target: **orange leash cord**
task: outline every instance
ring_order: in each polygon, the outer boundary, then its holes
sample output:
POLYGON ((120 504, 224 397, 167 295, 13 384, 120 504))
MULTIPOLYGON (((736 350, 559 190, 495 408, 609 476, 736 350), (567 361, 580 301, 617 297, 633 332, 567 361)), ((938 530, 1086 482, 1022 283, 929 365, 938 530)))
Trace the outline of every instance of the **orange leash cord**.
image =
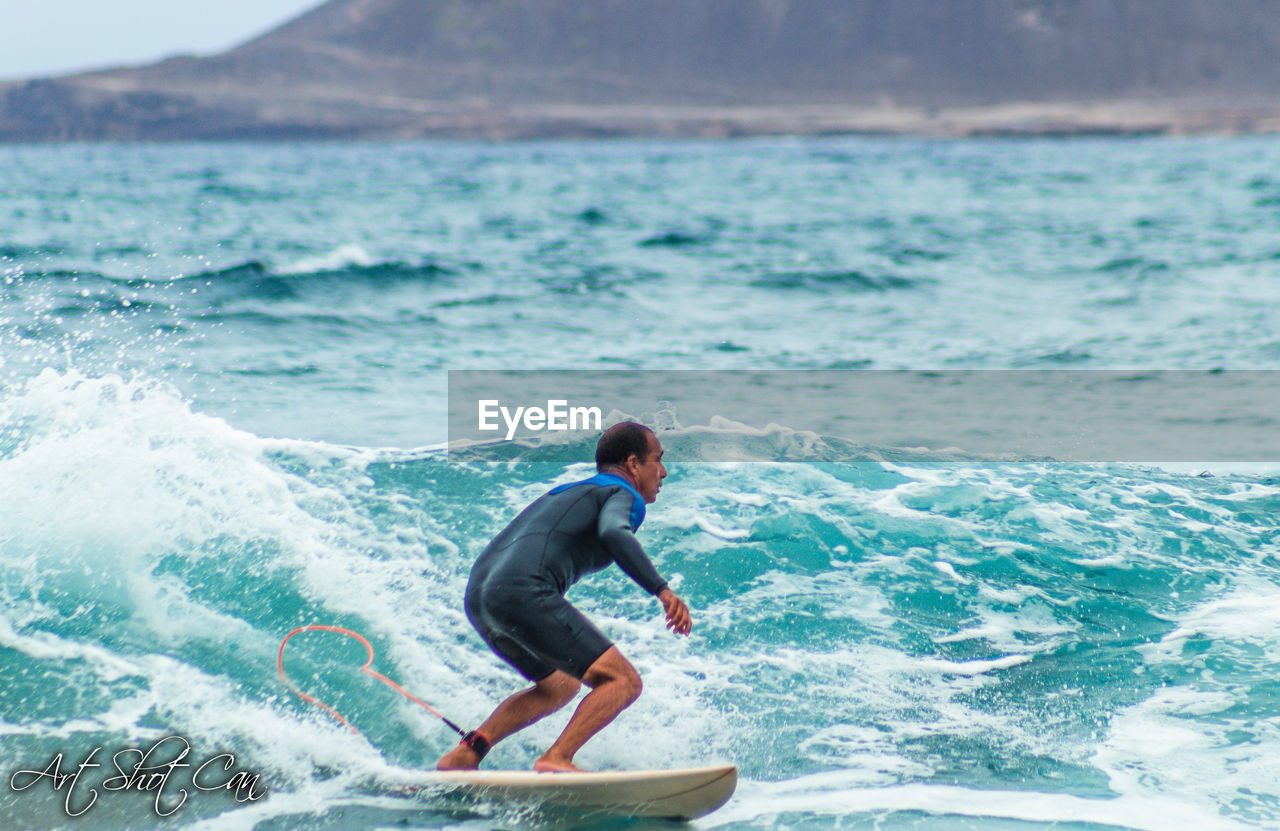
MULTIPOLYGON (((361 671, 385 684, 433 714, 461 736, 464 742, 478 750, 472 742, 471 736, 485 738, 475 731, 468 733, 452 722, 430 705, 407 691, 393 680, 371 668, 374 656, 374 650, 367 639, 354 631, 340 627, 325 625, 309 625, 295 628, 281 642, 278 653, 277 665, 280 678, 287 688, 304 700, 320 707, 345 725, 353 732, 360 732, 333 708, 301 690, 289 678, 283 669, 283 657, 286 645, 293 636, 306 631, 324 631, 335 632, 355 638, 365 647, 368 657, 361 671)), ((488 743, 485 739, 486 751, 488 743)))

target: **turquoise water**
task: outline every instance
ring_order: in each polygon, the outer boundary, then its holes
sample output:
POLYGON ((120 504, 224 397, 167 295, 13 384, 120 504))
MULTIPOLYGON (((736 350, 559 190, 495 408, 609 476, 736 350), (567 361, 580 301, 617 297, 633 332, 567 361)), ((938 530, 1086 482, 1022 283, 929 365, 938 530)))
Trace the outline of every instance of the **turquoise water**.
MULTIPOLYGON (((0 714, 0 826, 24 828, 370 829, 573 825, 572 819, 393 793, 454 742, 434 718, 357 672, 364 649, 336 635, 310 634, 290 642, 289 672, 351 719, 358 735, 288 693, 276 678, 276 648, 293 627, 322 622, 362 631, 376 648, 375 667, 469 726, 519 685, 466 624, 460 601, 471 560, 516 511, 551 485, 583 476, 591 442, 523 451, 509 464, 457 464, 444 455, 447 369, 1276 368, 1280 354, 1280 140, 938 142, 835 139, 807 141, 13 147, 0 149, 0 714), (204 792, 161 821, 148 794, 104 792, 89 814, 72 820, 49 783, 14 792, 9 772, 152 742, 181 734, 201 757, 228 750, 270 790, 252 803, 204 792)), ((669 462, 671 474, 641 533, 642 543, 695 612, 692 638, 671 638, 653 601, 615 572, 592 576, 570 596, 617 641, 646 678, 643 698, 578 756, 591 769, 737 763, 744 778, 731 804, 695 824, 707 828, 1057 829, 1260 829, 1280 823, 1280 735, 1274 725, 1280 640, 1279 482, 1267 466, 1004 463, 852 462, 819 454, 802 464, 669 462)), ((527 767, 564 724, 561 714, 497 747, 493 767, 527 767)), ((710 441, 676 412, 673 447, 710 441)), ((758 434, 719 430, 714 441, 754 448, 758 434)))

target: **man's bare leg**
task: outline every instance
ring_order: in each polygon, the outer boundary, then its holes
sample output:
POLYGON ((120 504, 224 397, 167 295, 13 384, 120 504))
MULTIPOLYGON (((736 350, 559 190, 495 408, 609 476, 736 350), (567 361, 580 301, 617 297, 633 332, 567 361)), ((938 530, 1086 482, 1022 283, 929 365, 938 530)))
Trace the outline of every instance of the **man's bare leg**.
POLYGON ((641 677, 616 647, 612 647, 592 664, 581 680, 593 689, 582 701, 559 738, 535 763, 534 770, 551 772, 580 770, 573 763, 573 756, 588 740, 638 698, 642 689, 641 677))
MULTIPOLYGON (((556 671, 530 688, 515 694, 503 701, 477 730, 493 744, 564 706, 578 693, 581 685, 578 680, 561 671, 556 671)), ((437 768, 442 770, 465 769, 477 769, 480 759, 470 747, 460 744, 438 760, 437 768)))

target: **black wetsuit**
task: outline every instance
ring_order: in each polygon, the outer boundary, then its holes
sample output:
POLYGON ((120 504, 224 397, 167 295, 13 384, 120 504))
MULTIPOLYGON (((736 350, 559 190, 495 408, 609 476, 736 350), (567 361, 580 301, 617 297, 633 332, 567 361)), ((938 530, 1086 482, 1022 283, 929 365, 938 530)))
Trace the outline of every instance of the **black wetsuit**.
POLYGON ((615 562, 646 591, 657 596, 667 585, 651 564, 633 533, 644 519, 644 501, 626 480, 613 474, 599 474, 591 479, 555 488, 524 509, 482 552, 471 572, 465 599, 465 613, 488 645, 527 679, 538 682, 559 668, 578 679, 613 643, 564 598, 564 593, 585 574, 600 570, 615 562))

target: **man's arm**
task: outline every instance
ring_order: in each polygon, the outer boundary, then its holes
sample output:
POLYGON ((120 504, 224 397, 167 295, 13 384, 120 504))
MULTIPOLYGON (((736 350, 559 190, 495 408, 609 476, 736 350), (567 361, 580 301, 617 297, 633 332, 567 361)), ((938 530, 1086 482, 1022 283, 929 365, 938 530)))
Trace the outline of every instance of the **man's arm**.
POLYGON ((643 588, 658 597, 663 606, 667 621, 667 627, 677 634, 687 634, 691 631, 692 621, 687 605, 669 589, 666 582, 658 574, 635 537, 631 525, 630 514, 633 497, 628 491, 622 490, 611 497, 601 511, 598 523, 599 535, 611 556, 628 575, 643 588))
POLYGON ((667 583, 659 575, 636 538, 631 523, 631 508, 634 497, 626 489, 619 489, 606 503, 601 510, 598 519, 598 534, 610 556, 635 582, 651 594, 657 596, 667 587, 667 583))

